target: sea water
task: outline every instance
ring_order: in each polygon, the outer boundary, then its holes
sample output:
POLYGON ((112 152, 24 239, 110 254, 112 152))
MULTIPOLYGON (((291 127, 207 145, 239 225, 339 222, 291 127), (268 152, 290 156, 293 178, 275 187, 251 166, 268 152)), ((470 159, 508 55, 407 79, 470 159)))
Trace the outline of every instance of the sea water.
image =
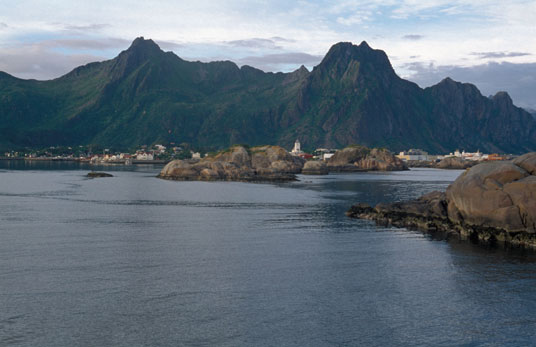
POLYGON ((111 178, 86 179, 85 175, 93 168, 75 163, 37 163, 1 161, 0 166, 0 345, 5 346, 412 346, 452 345, 527 346, 536 342, 536 258, 531 254, 483 248, 465 242, 440 240, 416 231, 376 226, 373 222, 347 218, 344 213, 355 202, 373 203, 412 199, 434 190, 444 190, 462 171, 419 169, 401 172, 337 174, 322 176, 299 176, 299 181, 282 184, 254 184, 230 182, 179 182, 156 179, 161 166, 113 166, 97 168, 114 174, 111 178))

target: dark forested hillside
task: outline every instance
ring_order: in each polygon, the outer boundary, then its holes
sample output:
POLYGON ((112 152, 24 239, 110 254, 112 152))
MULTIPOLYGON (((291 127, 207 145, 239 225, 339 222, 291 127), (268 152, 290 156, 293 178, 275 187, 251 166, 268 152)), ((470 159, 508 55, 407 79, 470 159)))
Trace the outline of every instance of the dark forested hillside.
POLYGON ((424 89, 397 76, 384 51, 371 49, 365 41, 358 46, 342 42, 333 46, 319 65, 310 72, 303 67, 291 73, 269 73, 247 66, 240 67, 229 61, 205 63, 185 61, 170 52, 164 52, 151 40, 137 38, 128 49, 111 60, 82 66, 59 78, 48 81, 21 80, 0 72, 0 147, 94 144, 123 147, 160 142, 186 142, 200 146, 225 147, 237 143, 291 145, 297 137, 306 148, 325 147, 341 147, 354 143, 377 147, 384 146, 396 151, 416 146, 432 152, 444 152, 459 149, 518 153, 536 149, 536 120, 527 112, 514 106, 509 96, 502 91, 491 98, 483 97, 475 86, 446 79, 432 87, 424 89))

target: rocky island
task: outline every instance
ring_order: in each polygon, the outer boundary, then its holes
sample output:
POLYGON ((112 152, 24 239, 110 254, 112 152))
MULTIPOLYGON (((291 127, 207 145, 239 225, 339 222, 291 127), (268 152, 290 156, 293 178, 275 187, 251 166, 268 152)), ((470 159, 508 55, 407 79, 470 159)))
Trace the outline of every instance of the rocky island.
POLYGON ((309 175, 325 175, 329 173, 328 167, 327 167, 326 163, 322 160, 310 160, 305 163, 303 168, 302 170, 302 174, 309 175))
POLYGON ((348 216, 357 218, 370 219, 382 224, 433 232, 437 231, 486 244, 502 243, 509 246, 536 248, 536 152, 524 155, 510 162, 495 162, 483 163, 469 169, 447 188, 446 192, 433 192, 413 201, 384 204, 379 204, 374 207, 364 204, 356 204, 347 212, 348 216))
POLYGON ((415 160, 407 162, 407 166, 413 168, 435 168, 440 169, 463 170, 472 167, 482 162, 479 161, 466 160, 456 157, 447 157, 438 162, 430 161, 415 160))
POLYGON ((262 146, 250 148, 238 145, 216 154, 208 156, 198 161, 186 160, 174 160, 166 165, 158 176, 159 178, 186 181, 192 180, 209 181, 244 181, 248 182, 257 181, 289 181, 297 179, 295 175, 301 172, 305 161, 299 157, 290 155, 284 148, 277 146, 262 146))
POLYGON ((90 172, 87 175, 88 178, 100 178, 109 177, 113 177, 113 175, 108 173, 102 172, 92 172, 94 171, 90 172))
POLYGON ((393 171, 408 170, 408 168, 404 162, 386 149, 380 148, 375 148, 371 149, 364 146, 353 145, 338 151, 329 159, 327 164, 329 172, 346 172, 369 171, 393 171))

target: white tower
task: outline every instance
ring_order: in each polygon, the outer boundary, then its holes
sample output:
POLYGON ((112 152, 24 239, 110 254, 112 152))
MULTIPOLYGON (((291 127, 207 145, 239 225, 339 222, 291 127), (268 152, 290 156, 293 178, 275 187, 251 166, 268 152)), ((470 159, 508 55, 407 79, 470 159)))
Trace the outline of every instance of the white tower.
POLYGON ((292 149, 291 153, 295 153, 296 154, 301 153, 301 146, 299 141, 298 138, 295 142, 293 150, 292 149))

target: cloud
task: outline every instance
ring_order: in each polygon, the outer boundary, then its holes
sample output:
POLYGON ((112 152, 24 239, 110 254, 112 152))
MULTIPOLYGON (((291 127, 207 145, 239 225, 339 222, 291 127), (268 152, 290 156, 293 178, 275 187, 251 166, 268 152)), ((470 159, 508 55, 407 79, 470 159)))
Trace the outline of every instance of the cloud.
POLYGON ((275 37, 271 37, 271 39, 278 42, 282 42, 291 43, 296 42, 296 40, 292 39, 285 38, 277 36, 273 36, 275 37))
POLYGON ((0 22, 0 30, 5 29, 7 29, 9 27, 6 23, 0 22))
POLYGON ((423 39, 425 37, 422 35, 413 34, 410 34, 402 36, 403 39, 408 40, 415 41, 423 39))
POLYGON ((97 61, 101 61, 106 59, 106 51, 111 50, 117 53, 121 50, 129 46, 130 41, 118 38, 101 38, 97 39, 81 38, 73 38, 71 39, 52 39, 12 46, 3 45, 0 57, 0 71, 5 71, 17 77, 25 79, 34 79, 45 80, 55 78, 65 74, 78 66, 97 61))
POLYGON ((171 41, 161 40, 155 40, 155 41, 162 50, 166 51, 170 50, 169 51, 179 50, 185 47, 185 45, 183 44, 171 41))
POLYGON ((341 24, 344 25, 349 26, 363 23, 367 18, 363 16, 359 15, 351 15, 353 16, 343 17, 338 17, 336 21, 341 24))
POLYGON ((302 65, 310 66, 317 65, 321 60, 324 57, 320 55, 313 55, 301 52, 290 52, 286 53, 269 54, 258 56, 251 56, 240 59, 236 62, 240 65, 249 65, 260 69, 264 71, 287 71, 295 69, 302 65))
MULTIPOLYGON (((237 47, 250 48, 257 49, 261 48, 274 49, 281 49, 282 47, 277 44, 274 39, 254 38, 249 39, 237 40, 223 42, 226 44, 237 47)), ((282 41, 279 37, 277 41, 282 41)))
POLYGON ((337 17, 336 22, 343 25, 347 26, 351 26, 364 23, 365 22, 370 20, 372 15, 371 11, 364 10, 360 11, 351 11, 354 12, 350 15, 345 17, 341 16, 337 17))
POLYGON ((62 24, 62 25, 66 30, 77 31, 87 32, 88 31, 99 31, 103 29, 111 27, 111 25, 109 24, 104 23, 101 23, 97 24, 78 25, 62 24))
MULTIPOLYGON (((195 57, 203 61, 216 58, 237 61, 254 56, 294 52, 304 52, 311 55, 325 54, 331 45, 341 41, 368 42, 376 48, 385 49, 389 56, 398 56, 397 65, 413 61, 434 61, 439 65, 479 64, 486 61, 468 52, 530 52, 532 56, 493 58, 528 63, 536 54, 533 31, 536 2, 525 0, 432 0, 426 1, 404 0, 342 0, 338 1, 316 0, 289 1, 285 0, 230 0, 226 1, 198 0, 191 2, 167 0, 157 0, 157 6, 152 2, 140 2, 135 5, 125 0, 108 1, 100 0, 77 2, 77 6, 67 6, 65 1, 44 2, 36 0, 18 0, 14 2, 0 2, 0 21, 10 24, 8 28, 0 29, 0 55, 4 55, 6 46, 28 47, 28 43, 45 40, 57 40, 50 49, 69 54, 88 54, 112 58, 135 37, 142 36, 153 39, 165 50, 172 50, 182 57, 195 57), (105 51, 101 51, 100 43, 66 41, 73 40, 105 39, 109 37, 124 39, 125 43, 117 43, 117 51, 112 43, 103 43, 105 51), (420 56, 417 60, 409 56, 420 56)), ((30 49, 27 54, 35 54, 30 49)))
POLYGON ((490 58, 494 59, 505 58, 515 57, 526 56, 531 55, 531 53, 521 52, 472 52, 471 55, 480 57, 478 58, 481 59, 486 59, 490 58))
POLYGON ((96 61, 103 61, 102 57, 86 54, 66 55, 48 50, 36 48, 31 55, 28 51, 19 49, 4 51, 0 58, 0 71, 7 71, 14 76, 25 79, 30 79, 46 80, 60 76, 79 66, 96 61))
POLYGON ((34 44, 42 47, 53 48, 64 48, 86 50, 101 50, 113 48, 117 48, 124 47, 131 42, 128 40, 117 38, 108 38, 94 39, 80 38, 78 39, 63 39, 47 40, 34 44))
POLYGON ((505 62, 499 63, 495 62, 469 67, 455 66, 451 65, 437 66, 432 63, 417 62, 406 64, 405 68, 413 72, 408 79, 417 83, 423 87, 431 86, 437 83, 445 77, 450 77, 455 80, 474 84, 479 88, 483 95, 493 95, 499 91, 507 91, 514 101, 517 106, 536 109, 536 98, 534 98, 534 90, 536 90, 536 63, 513 63, 505 62))

